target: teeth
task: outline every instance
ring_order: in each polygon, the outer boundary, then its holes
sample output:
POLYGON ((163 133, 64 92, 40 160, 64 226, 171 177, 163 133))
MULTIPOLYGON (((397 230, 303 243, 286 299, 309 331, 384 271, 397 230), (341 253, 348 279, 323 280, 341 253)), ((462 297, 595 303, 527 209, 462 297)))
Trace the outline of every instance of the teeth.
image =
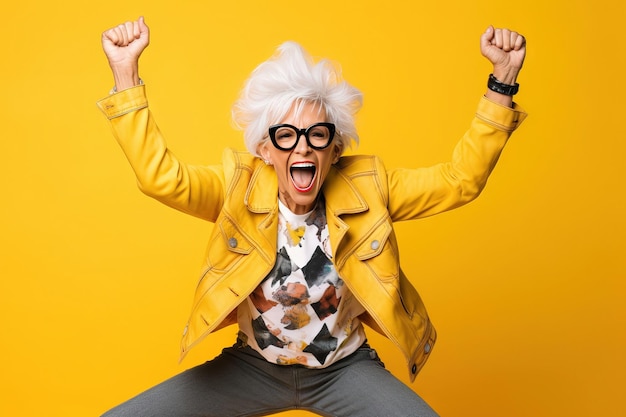
POLYGON ((306 162, 301 162, 303 163, 294 163, 292 166, 292 168, 313 168, 314 166, 314 164, 306 162))

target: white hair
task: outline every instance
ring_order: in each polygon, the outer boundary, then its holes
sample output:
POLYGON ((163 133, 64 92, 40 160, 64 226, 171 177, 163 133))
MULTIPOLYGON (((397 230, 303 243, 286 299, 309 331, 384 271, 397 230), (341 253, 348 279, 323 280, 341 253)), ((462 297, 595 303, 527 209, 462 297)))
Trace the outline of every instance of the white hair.
POLYGON ((362 93, 342 79, 340 68, 326 59, 315 63, 310 55, 296 42, 284 42, 272 57, 258 66, 249 77, 232 109, 233 120, 236 126, 244 131, 244 141, 249 152, 258 156, 258 145, 268 139, 268 129, 271 125, 280 123, 295 105, 296 116, 303 103, 314 103, 325 111, 328 122, 334 123, 336 127, 336 139, 342 151, 350 147, 353 140, 358 146, 358 136, 355 125, 355 116, 362 105, 362 93))

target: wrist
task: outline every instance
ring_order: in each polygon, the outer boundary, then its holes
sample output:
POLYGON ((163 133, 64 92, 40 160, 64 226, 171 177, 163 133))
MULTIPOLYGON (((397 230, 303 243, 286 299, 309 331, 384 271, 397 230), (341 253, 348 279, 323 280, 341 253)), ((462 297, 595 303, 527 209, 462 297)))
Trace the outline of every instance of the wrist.
POLYGON ((519 69, 508 67, 496 67, 494 66, 492 74, 499 82, 510 85, 514 85, 516 83, 517 77, 519 73, 519 69))
POLYGON ((115 86, 110 90, 109 95, 114 94, 120 91, 137 86, 145 85, 142 79, 140 77, 139 80, 137 84, 131 86, 118 89, 117 85, 113 85, 115 86))
POLYGON ((133 87, 140 84, 140 78, 138 72, 138 68, 136 65, 126 66, 116 66, 112 65, 111 67, 115 84, 114 90, 119 91, 129 88, 133 87))

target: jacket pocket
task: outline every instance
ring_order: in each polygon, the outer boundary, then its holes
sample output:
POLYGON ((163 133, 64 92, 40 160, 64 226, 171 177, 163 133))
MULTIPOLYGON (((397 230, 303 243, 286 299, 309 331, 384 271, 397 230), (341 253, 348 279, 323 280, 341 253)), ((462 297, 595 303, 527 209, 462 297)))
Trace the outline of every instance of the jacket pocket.
POLYGON ((395 281, 399 278, 399 266, 398 255, 395 244, 392 225, 388 221, 384 221, 377 227, 372 232, 355 250, 355 257, 366 266, 377 279, 382 282, 395 281))
POLYGON ((206 260, 201 279, 211 271, 223 274, 231 269, 247 255, 253 251, 253 246, 251 242, 231 220, 227 218, 223 218, 217 222, 213 231, 206 253, 206 260))

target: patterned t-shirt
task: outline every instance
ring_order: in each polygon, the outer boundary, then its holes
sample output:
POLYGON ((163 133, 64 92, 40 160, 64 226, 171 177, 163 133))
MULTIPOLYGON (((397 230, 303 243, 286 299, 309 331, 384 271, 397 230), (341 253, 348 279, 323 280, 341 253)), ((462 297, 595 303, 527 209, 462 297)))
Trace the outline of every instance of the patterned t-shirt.
POLYGON ((363 308, 351 294, 344 282, 338 275, 332 260, 324 202, 320 199, 315 209, 306 214, 296 215, 279 201, 279 217, 276 264, 273 270, 238 309, 238 321, 241 338, 270 362, 284 365, 298 364, 310 367, 325 367, 355 351, 365 340, 365 333, 358 316, 364 312, 363 308))

